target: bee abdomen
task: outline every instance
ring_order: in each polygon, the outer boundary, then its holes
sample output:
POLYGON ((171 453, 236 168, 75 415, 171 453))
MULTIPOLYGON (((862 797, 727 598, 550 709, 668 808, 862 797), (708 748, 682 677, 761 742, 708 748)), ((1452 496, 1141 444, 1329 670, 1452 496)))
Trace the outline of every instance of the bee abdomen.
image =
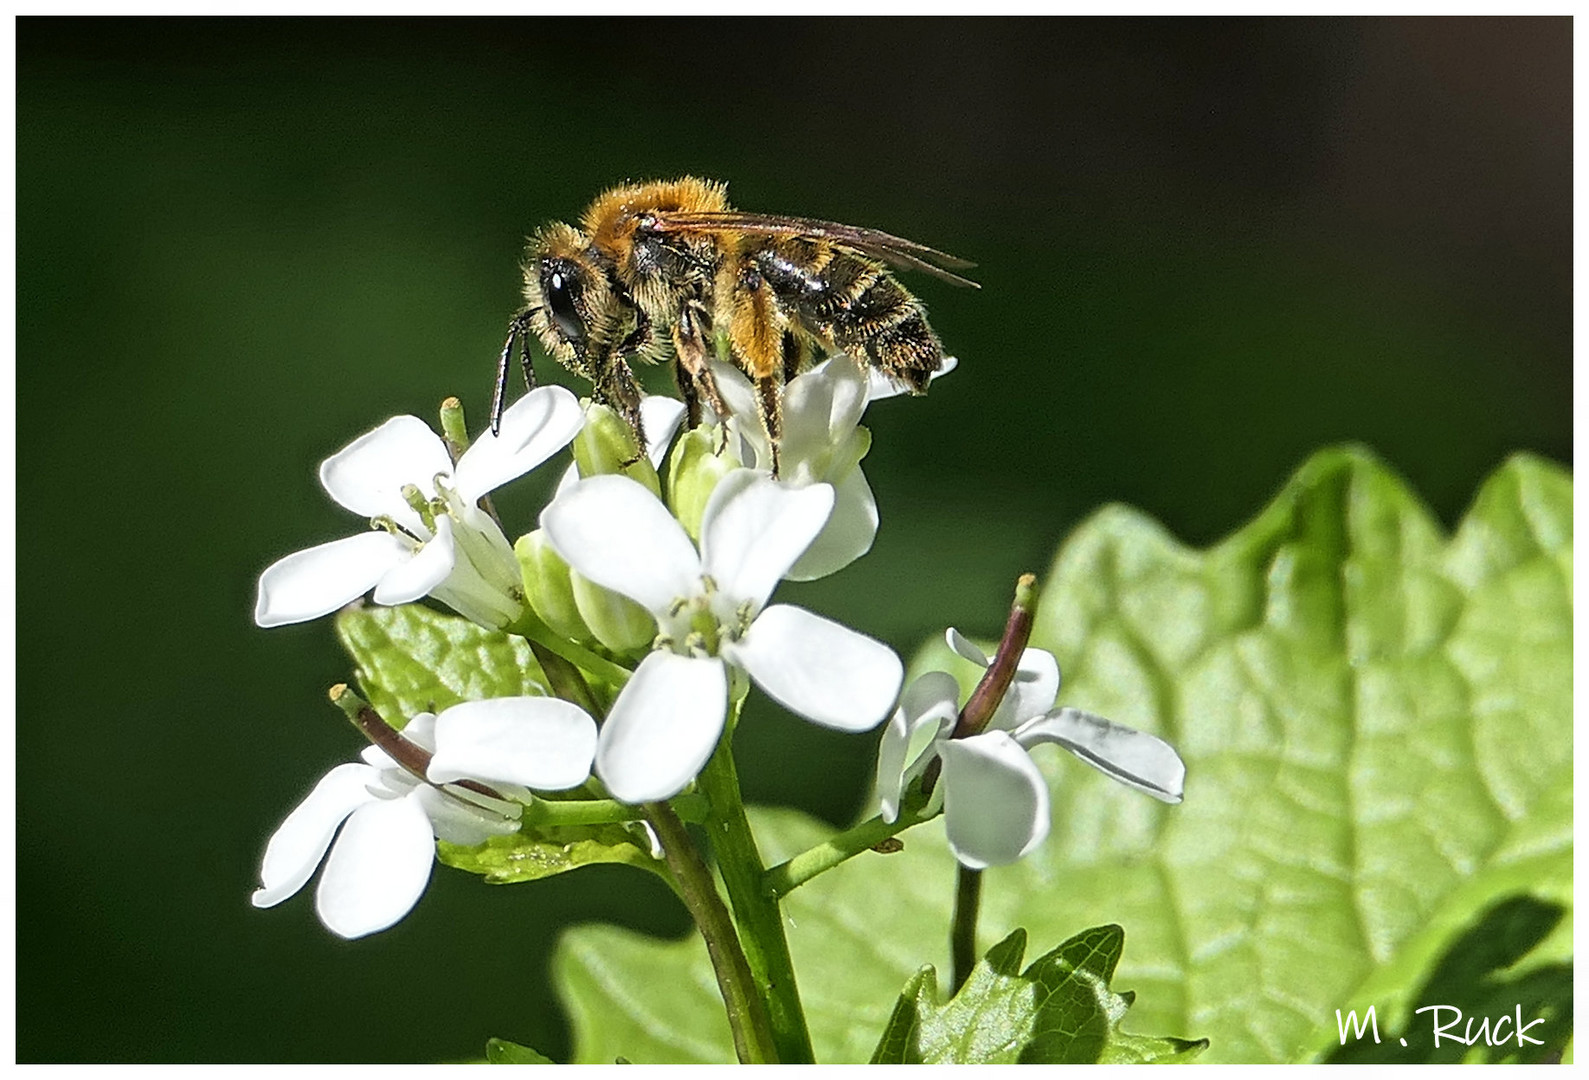
POLYGON ((942 363, 942 346, 926 320, 923 304, 877 262, 848 252, 814 247, 810 250, 779 249, 760 252, 755 260, 759 272, 787 309, 791 307, 806 330, 878 368, 916 393, 924 391, 931 373, 942 363))
POLYGON ((941 343, 919 311, 865 341, 864 352, 873 365, 914 393, 925 393, 932 374, 942 365, 943 355, 941 343))

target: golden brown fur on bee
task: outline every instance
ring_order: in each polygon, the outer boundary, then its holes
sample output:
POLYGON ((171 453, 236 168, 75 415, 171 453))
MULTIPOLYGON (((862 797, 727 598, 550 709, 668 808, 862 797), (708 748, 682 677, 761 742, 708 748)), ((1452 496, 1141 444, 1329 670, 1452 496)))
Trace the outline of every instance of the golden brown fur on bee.
MULTIPOLYGON (((595 398, 619 408, 640 436, 639 389, 624 357, 653 361, 672 359, 692 424, 700 422, 702 401, 722 416, 726 411, 707 364, 711 345, 725 346, 730 360, 756 383, 762 416, 776 456, 781 429, 781 388, 819 353, 846 351, 915 393, 921 393, 944 356, 921 303, 895 279, 889 264, 931 272, 961 284, 973 284, 942 268, 969 264, 897 237, 833 223, 741 213, 729 207, 725 185, 686 177, 617 187, 600 195, 582 215, 580 229, 556 223, 531 238, 524 269, 526 305, 513 327, 532 330, 555 359, 593 383, 595 398)), ((513 332, 499 364, 497 415, 513 332)))

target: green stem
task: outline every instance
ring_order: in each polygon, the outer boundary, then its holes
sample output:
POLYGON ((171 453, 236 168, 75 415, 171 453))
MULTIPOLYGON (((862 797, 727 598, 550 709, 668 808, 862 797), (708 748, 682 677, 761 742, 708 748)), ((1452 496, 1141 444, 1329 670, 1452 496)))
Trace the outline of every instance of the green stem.
POLYGON ((765 998, 779 1059, 786 1063, 813 1063, 814 1056, 785 935, 779 902, 763 885, 764 867, 747 819, 731 750, 730 736, 726 734, 699 777, 700 788, 711 801, 712 814, 708 827, 719 869, 731 903, 753 977, 765 998))
MULTIPOLYGON (((621 823, 648 819, 646 809, 608 799, 582 800, 552 800, 539 798, 524 808, 520 819, 523 824, 553 826, 621 823)), ((698 823, 705 820, 709 810, 709 803, 701 796, 696 794, 678 795, 672 802, 673 809, 682 820, 698 823)))
POLYGON ((530 639, 529 643, 532 653, 546 675, 549 684, 555 695, 579 706, 594 718, 601 718, 605 713, 598 705, 590 688, 577 666, 567 659, 551 651, 547 646, 536 640, 530 639))
POLYGON ((518 620, 507 628, 507 632, 523 637, 608 683, 614 689, 621 688, 632 675, 631 671, 575 643, 560 637, 531 611, 527 607, 518 620))
POLYGON ((776 898, 784 896, 804 883, 928 818, 902 812, 894 822, 888 823, 880 817, 873 817, 767 870, 762 877, 764 890, 776 898))
POLYGON ((976 933, 981 892, 982 872, 961 866, 958 869, 956 897, 951 933, 951 950, 953 985, 952 993, 957 993, 967 980, 976 962, 976 933))
POLYGON ((739 1062, 743 1063, 777 1063, 779 1059, 766 1008, 726 907, 717 891, 710 872, 679 817, 666 802, 645 804, 646 815, 656 833, 681 896, 704 938, 725 1006, 739 1062))

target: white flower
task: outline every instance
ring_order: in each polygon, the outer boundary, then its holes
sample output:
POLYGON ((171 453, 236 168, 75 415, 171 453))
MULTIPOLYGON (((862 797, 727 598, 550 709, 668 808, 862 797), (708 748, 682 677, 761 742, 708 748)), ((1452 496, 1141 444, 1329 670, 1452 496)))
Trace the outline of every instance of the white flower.
POLYGON ((499 435, 485 433, 453 464, 444 442, 421 419, 406 415, 393 418, 325 460, 320 467, 321 484, 340 506, 372 519, 380 528, 294 553, 269 566, 260 577, 255 616, 257 625, 268 627, 304 621, 330 613, 374 588, 374 601, 388 606, 407 603, 429 594, 482 625, 495 628, 507 625, 522 611, 519 572, 512 550, 497 524, 477 504, 481 497, 532 469, 572 440, 584 418, 576 399, 566 388, 546 386, 529 393, 505 412, 499 435), (402 493, 411 485, 427 505, 422 515, 402 493))
POLYGON ((373 745, 362 751, 363 762, 335 766, 281 824, 268 843, 261 869, 262 887, 251 896, 255 907, 268 908, 299 892, 331 848, 317 892, 316 909, 327 928, 346 939, 359 937, 390 927, 413 907, 429 882, 436 838, 469 846, 518 829, 519 804, 494 799, 450 782, 468 778, 516 793, 524 788, 565 791, 587 780, 596 742, 595 722, 578 707, 556 698, 515 697, 460 703, 437 715, 415 715, 400 735, 431 756, 426 784, 373 745))
MULTIPOLYGON (((942 771, 931 800, 942 798, 948 841, 958 860, 972 870, 1012 862, 1034 849, 1047 835, 1050 823, 1048 785, 1027 752, 1042 742, 1056 743, 1115 780, 1167 803, 1181 802, 1185 767, 1175 750, 1163 740, 1073 708, 1053 708, 1060 686, 1060 672, 1053 655, 1032 647, 1025 650, 1009 690, 982 734, 951 740, 959 709, 957 680, 941 670, 924 674, 907 688, 882 738, 877 765, 877 787, 884 820, 896 821, 903 791, 936 758, 942 758, 942 771), (907 768, 906 763, 922 741, 928 744, 907 768)), ((985 669, 990 661, 980 650, 951 627, 946 636, 951 649, 985 669)))
POLYGON ((800 608, 784 605, 764 606, 777 583, 821 529, 833 505, 833 488, 821 483, 797 490, 750 469, 730 472, 717 486, 702 517, 700 552, 657 497, 624 476, 600 476, 583 480, 558 497, 542 514, 542 526, 553 547, 571 567, 595 583, 637 601, 658 620, 658 648, 642 661, 603 722, 595 769, 615 797, 629 804, 662 799, 681 791, 710 757, 725 724, 730 664, 743 670, 770 696, 791 711, 824 726, 852 732, 870 729, 889 712, 904 676, 900 660, 887 646, 800 608))
MULTIPOLYGON (((834 510, 822 531, 785 575, 789 580, 806 581, 828 576, 859 558, 871 548, 879 523, 876 500, 858 464, 870 448, 870 433, 858 425, 869 402, 903 393, 876 369, 864 369, 847 354, 836 354, 785 384, 782 397, 783 434, 779 447, 779 478, 797 487, 826 482, 837 490, 834 510)), ((733 415, 728 421, 731 434, 739 439, 739 460, 770 471, 773 456, 758 410, 756 391, 744 374, 730 364, 713 361, 714 376, 724 402, 733 415)), ((956 361, 948 357, 933 379, 954 369, 956 361)))

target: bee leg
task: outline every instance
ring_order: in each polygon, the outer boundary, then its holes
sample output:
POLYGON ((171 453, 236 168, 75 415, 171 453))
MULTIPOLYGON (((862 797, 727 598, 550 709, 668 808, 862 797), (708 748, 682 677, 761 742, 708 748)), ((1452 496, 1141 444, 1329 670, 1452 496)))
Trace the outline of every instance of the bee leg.
MULTIPOLYGON (((614 358, 593 388, 593 401, 613 407, 631 428, 641 457, 645 454, 647 445, 640 409, 641 392, 628 365, 623 360, 614 358)), ((633 461, 639 461, 638 455, 633 461)))
POLYGON ((686 370, 685 366, 681 362, 674 365, 675 381, 686 410, 686 427, 691 429, 700 426, 702 418, 700 397, 694 376, 686 370))
POLYGON ((756 386, 760 415, 769 440, 771 452, 771 472, 775 478, 779 473, 779 452, 782 430, 781 404, 783 380, 777 375, 756 379, 756 386))
POLYGON ((527 329, 530 313, 527 309, 510 320, 509 332, 499 358, 492 400, 490 429, 493 434, 499 434, 501 419, 504 407, 509 364, 515 340, 521 342, 521 360, 528 388, 534 389, 534 379, 528 350, 527 329))
POLYGON ((785 383, 792 381, 805 368, 809 353, 805 341, 798 335, 790 331, 785 333, 782 343, 783 367, 783 378, 785 383))
POLYGON ((700 402, 702 397, 718 416, 720 421, 726 421, 730 414, 722 398, 709 364, 701 314, 687 303, 672 331, 672 337, 681 370, 678 375, 682 395, 689 410, 690 427, 698 426, 701 421, 700 402), (686 372, 693 386, 687 393, 684 386, 686 372))
POLYGON ((653 339, 651 323, 649 317, 642 311, 638 311, 635 329, 622 341, 618 348, 618 354, 627 355, 638 353, 650 347, 653 339))

